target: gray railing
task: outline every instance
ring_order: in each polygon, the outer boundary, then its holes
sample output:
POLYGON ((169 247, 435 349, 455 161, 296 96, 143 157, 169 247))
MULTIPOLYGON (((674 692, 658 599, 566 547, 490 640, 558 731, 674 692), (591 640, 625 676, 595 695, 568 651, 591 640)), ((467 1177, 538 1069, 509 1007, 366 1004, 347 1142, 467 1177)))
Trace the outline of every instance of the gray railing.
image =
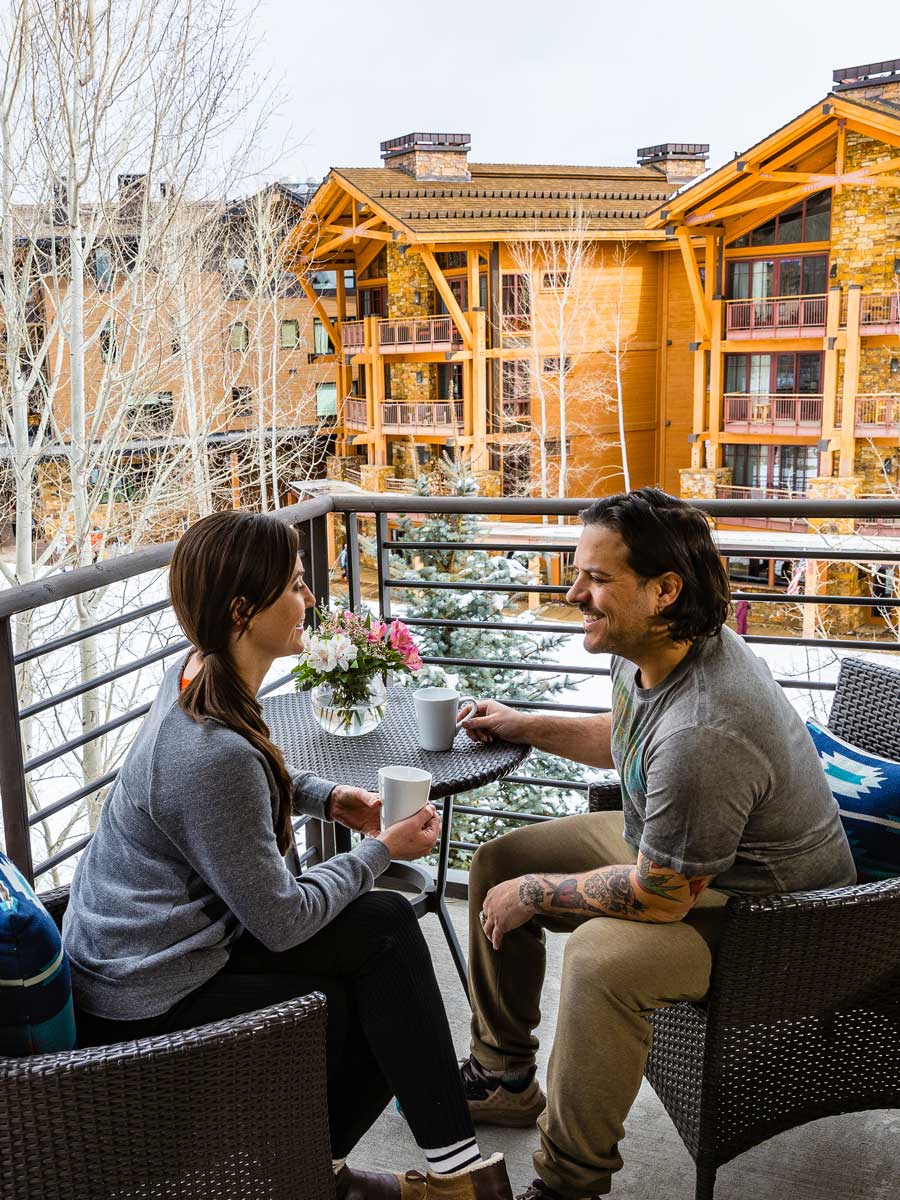
MULTIPOLYGON (((49 856, 34 863, 31 832, 36 825, 103 791, 115 779, 116 769, 108 770, 46 804, 33 793, 29 804, 29 777, 42 768, 110 733, 135 724, 150 706, 140 703, 96 723, 74 737, 64 737, 31 759, 24 759, 20 723, 184 651, 187 644, 177 636, 149 652, 21 705, 16 674, 25 664, 167 610, 166 599, 144 604, 14 653, 13 621, 23 615, 164 569, 174 550, 173 542, 67 572, 0 593, 0 785, 6 851, 30 879, 38 879, 81 852, 91 833, 81 833, 49 856)), ((279 516, 297 526, 305 552, 307 579, 319 605, 329 602, 328 520, 343 521, 347 548, 347 585, 352 606, 362 604, 360 534, 374 534, 378 607, 390 617, 394 598, 431 589, 563 597, 565 583, 503 583, 453 579, 428 580, 394 570, 397 552, 423 556, 448 549, 527 554, 528 558, 570 556, 575 550, 579 527, 533 523, 524 543, 521 524, 508 533, 501 523, 491 541, 415 541, 415 521, 429 514, 467 514, 474 517, 573 518, 589 501, 581 499, 560 500, 360 495, 323 496, 279 511, 279 516), (409 517, 412 531, 399 543, 389 519, 394 514, 409 517)), ((900 500, 804 501, 704 501, 698 505, 713 518, 781 517, 834 522, 900 518, 900 500)), ((741 530, 730 530, 719 538, 722 556, 900 564, 900 540, 882 539, 876 544, 854 536, 852 546, 840 546, 841 535, 816 541, 783 543, 741 544, 741 530)), ((735 590, 734 599, 761 604, 855 606, 894 611, 900 604, 900 597, 811 593, 788 595, 782 590, 735 590)), ((557 673, 585 678, 609 675, 609 667, 484 657, 429 658, 424 661, 447 667, 557 673)), ((898 640, 761 635, 747 636, 749 642, 781 646, 899 652, 898 640)), ((433 626, 490 631, 519 631, 524 625, 513 620, 477 621, 461 618, 448 621, 404 615, 411 628, 433 626)), ((335 838, 317 822, 302 818, 306 848, 297 858, 298 869, 328 855, 335 838)), ((512 698, 504 701, 516 707, 584 713, 608 711, 601 706, 512 698)), ((580 636, 578 624, 538 620, 523 627, 530 633, 580 636)), ((586 783, 520 774, 509 782, 584 791, 586 783)), ((823 692, 835 687, 832 681, 797 676, 778 680, 787 688, 823 692)), ((532 814, 498 808, 456 809, 523 822, 538 819, 532 814)), ((283 686, 291 679, 288 673, 266 684, 265 693, 283 686)))

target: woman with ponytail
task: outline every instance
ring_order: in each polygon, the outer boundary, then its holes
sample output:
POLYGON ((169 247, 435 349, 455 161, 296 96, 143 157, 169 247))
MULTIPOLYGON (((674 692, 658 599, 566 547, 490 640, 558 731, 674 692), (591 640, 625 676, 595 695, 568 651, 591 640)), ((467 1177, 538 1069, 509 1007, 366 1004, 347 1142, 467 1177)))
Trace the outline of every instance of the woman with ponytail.
POLYGON ((269 735, 256 694, 275 658, 298 653, 306 608, 314 601, 304 582, 296 532, 277 517, 228 510, 199 520, 182 537, 170 564, 170 592, 175 615, 194 649, 169 670, 101 811, 97 832, 76 867, 63 933, 71 963, 80 1044, 103 1044, 178 1030, 248 1012, 318 989, 328 997, 328 1104, 338 1200, 418 1200, 425 1195, 426 1177, 415 1169, 398 1175, 353 1172, 343 1160, 395 1094, 426 1160, 428 1196, 451 1195, 460 1179, 494 1200, 512 1199, 502 1158, 482 1161, 461 1086, 449 1029, 426 944, 410 903, 397 892, 372 890, 392 858, 414 859, 432 850, 440 830, 433 806, 380 832, 380 802, 374 794, 289 769, 269 735), (294 878, 284 861, 293 841, 291 816, 300 812, 339 822, 366 835, 359 845, 294 878))

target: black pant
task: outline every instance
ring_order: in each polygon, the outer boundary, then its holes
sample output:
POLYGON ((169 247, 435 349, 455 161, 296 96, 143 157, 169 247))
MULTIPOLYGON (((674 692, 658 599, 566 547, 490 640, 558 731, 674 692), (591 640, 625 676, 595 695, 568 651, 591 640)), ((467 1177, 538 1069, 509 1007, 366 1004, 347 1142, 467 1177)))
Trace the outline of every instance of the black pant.
POLYGON ((227 964, 220 972, 161 1016, 134 1021, 113 1021, 82 1013, 77 1014, 80 1045, 104 1044, 179 1030, 245 1013, 316 990, 326 994, 328 1005, 327 1047, 329 1114, 333 1157, 345 1157, 382 1112, 392 1095, 397 1096, 419 1147, 431 1149, 475 1136, 461 1086, 449 1027, 428 949, 410 903, 399 893, 382 891, 361 896, 311 939, 283 952, 272 952, 245 931, 234 944, 227 964))

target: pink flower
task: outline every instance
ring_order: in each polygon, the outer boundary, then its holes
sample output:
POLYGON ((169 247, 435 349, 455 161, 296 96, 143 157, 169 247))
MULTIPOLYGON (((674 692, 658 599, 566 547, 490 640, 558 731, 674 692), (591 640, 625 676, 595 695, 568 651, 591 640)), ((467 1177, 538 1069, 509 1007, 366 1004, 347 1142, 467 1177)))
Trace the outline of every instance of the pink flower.
POLYGON ((369 643, 374 644, 381 642, 383 640, 388 628, 384 621, 380 620, 367 631, 367 639, 369 643))
POLYGON ((417 647, 408 628, 401 622, 395 619, 389 629, 389 641, 391 646, 401 655, 407 668, 412 671, 420 669, 423 664, 417 647))

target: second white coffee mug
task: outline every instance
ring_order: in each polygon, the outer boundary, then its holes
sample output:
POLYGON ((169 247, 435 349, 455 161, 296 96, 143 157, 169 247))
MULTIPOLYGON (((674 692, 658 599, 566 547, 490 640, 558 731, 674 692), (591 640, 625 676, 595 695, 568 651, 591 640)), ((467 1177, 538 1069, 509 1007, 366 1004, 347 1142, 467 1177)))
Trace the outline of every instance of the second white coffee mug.
POLYGON ((470 706, 473 713, 477 708, 477 701, 469 697, 462 697, 454 688, 440 687, 425 687, 417 690, 413 694, 417 723, 419 744, 423 749, 431 751, 448 751, 452 746, 458 725, 459 711, 462 706, 470 706))
POLYGON ((418 812, 428 801, 432 780, 432 773, 416 768, 399 765, 393 766, 380 767, 378 775, 380 797, 382 802, 382 826, 385 828, 418 812))

